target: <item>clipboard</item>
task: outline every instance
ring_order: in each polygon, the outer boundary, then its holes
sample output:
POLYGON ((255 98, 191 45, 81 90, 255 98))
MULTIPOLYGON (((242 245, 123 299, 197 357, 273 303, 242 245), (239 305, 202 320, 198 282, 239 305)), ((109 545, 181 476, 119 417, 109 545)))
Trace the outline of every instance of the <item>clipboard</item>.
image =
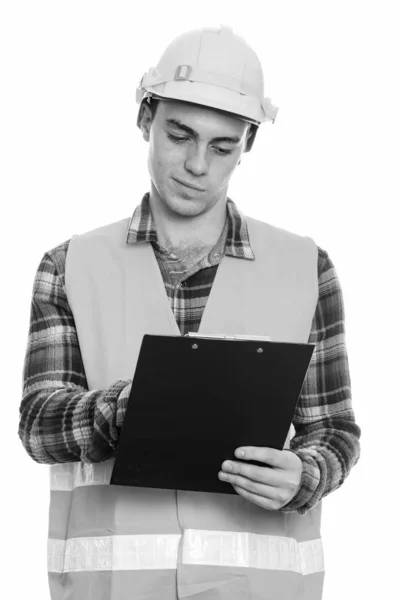
POLYGON ((282 450, 291 424, 295 409, 314 349, 315 344, 305 343, 273 342, 266 339, 229 336, 218 337, 192 334, 188 336, 151 335, 146 333, 143 337, 111 477, 110 484, 115 485, 237 494, 231 484, 218 480, 218 473, 224 460, 229 459, 239 460, 233 454, 237 447, 246 445, 270 447, 282 450))

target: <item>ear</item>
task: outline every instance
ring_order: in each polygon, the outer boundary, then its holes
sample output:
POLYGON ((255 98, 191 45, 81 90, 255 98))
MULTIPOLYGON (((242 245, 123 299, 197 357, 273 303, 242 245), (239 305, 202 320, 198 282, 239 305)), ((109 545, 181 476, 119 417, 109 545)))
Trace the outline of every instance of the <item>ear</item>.
POLYGON ((143 137, 145 141, 149 141, 150 134, 150 130, 152 119, 152 114, 151 109, 148 103, 145 100, 141 105, 139 112, 138 123, 139 121, 139 126, 142 131, 143 137))

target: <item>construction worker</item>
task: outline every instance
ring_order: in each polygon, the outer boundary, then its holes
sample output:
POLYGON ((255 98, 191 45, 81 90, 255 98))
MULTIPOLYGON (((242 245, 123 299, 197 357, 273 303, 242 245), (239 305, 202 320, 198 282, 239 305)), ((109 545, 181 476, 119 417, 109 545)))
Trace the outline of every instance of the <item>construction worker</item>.
POLYGON ((262 68, 254 50, 228 27, 195 29, 178 37, 167 48, 156 67, 145 73, 137 89, 138 125, 147 144, 151 185, 131 217, 76 236, 45 253, 35 276, 20 418, 19 436, 27 452, 37 462, 51 465, 51 491, 48 550, 49 582, 52 600, 151 600, 321 599, 325 568, 320 529, 322 498, 340 487, 359 457, 360 428, 356 425, 352 407, 341 288, 330 256, 311 239, 243 215, 227 194, 229 182, 243 154, 250 151, 260 124, 277 119, 277 110, 265 96, 262 68), (247 447, 236 449, 237 460, 225 461, 215 476, 233 485, 236 495, 116 486, 109 483, 143 334, 184 335, 188 332, 268 335, 275 341, 316 344, 284 449, 247 447), (254 458, 265 467, 245 462, 254 458))

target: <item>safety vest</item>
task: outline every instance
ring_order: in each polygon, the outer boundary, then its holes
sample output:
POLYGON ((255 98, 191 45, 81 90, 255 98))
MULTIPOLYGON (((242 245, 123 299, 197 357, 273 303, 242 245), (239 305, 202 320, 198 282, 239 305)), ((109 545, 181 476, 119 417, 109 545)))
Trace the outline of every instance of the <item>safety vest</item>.
MULTIPOLYGON (((323 551, 320 536, 321 503, 305 514, 266 510, 237 495, 114 486, 109 484, 114 458, 100 463, 70 463, 51 466, 51 491, 48 552, 49 580, 52 600, 173 600, 191 598, 195 600, 321 600, 324 575, 323 551)), ((66 260, 65 284, 68 300, 73 313, 89 389, 105 389, 119 379, 133 378, 143 334, 181 335, 165 291, 161 273, 150 243, 125 244, 129 218, 71 238, 66 260)), ((199 328, 200 333, 247 334, 268 335, 274 341, 307 343, 318 298, 317 247, 313 240, 247 217, 247 223, 255 261, 223 256, 199 328)))

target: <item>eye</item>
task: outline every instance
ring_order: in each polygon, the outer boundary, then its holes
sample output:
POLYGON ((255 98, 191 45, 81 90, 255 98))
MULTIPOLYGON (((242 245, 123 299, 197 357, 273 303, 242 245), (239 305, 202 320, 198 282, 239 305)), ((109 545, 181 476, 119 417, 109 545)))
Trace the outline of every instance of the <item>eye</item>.
POLYGON ((223 155, 228 155, 232 153, 232 150, 229 150, 216 147, 215 150, 216 150, 218 154, 223 155))
POLYGON ((175 136, 169 133, 167 133, 168 138, 172 140, 175 143, 179 143, 185 141, 189 139, 190 138, 186 137, 175 136))
MULTIPOLYGON (((183 143, 184 142, 190 140, 190 138, 186 136, 177 136, 167 132, 167 137, 172 141, 177 144, 183 143)), ((231 154, 233 150, 223 149, 218 147, 214 147, 215 152, 221 156, 225 156, 231 154)))

